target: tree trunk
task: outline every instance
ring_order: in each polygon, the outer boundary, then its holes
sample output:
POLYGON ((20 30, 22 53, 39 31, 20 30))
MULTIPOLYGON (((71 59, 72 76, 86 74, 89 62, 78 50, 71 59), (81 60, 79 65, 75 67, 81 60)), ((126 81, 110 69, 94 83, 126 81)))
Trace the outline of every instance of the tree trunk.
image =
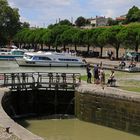
POLYGON ((43 50, 43 44, 41 44, 41 50, 43 50))
POLYGON ((90 48, 90 47, 89 43, 87 47, 87 52, 89 52, 90 48))
POLYGON ((75 50, 77 53, 77 45, 75 43, 75 50))
POLYGON ((64 53, 66 51, 66 47, 65 44, 63 45, 64 53))
POLYGON ((100 46, 100 57, 102 57, 103 48, 104 47, 100 46))
POLYGON ((138 52, 138 48, 139 46, 138 42, 136 42, 135 47, 135 51, 138 52))
POLYGON ((51 46, 49 45, 48 45, 48 46, 49 51, 51 46))
POLYGON ((56 53, 58 49, 57 50, 58 45, 57 47, 56 45, 56 53))
POLYGON ((116 59, 118 59, 118 55, 120 46, 120 44, 117 44, 116 49, 116 59))

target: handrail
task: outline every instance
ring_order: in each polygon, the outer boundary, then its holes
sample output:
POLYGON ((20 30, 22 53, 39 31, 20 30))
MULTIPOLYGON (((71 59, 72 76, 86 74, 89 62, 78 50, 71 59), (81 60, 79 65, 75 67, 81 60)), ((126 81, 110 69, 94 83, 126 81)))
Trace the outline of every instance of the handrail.
POLYGON ((47 89, 53 90, 52 89, 57 90, 61 89, 65 90, 72 89, 74 90, 76 86, 80 84, 81 80, 81 76, 80 73, 70 73, 52 72, 19 72, 15 73, 14 72, 10 73, 0 73, 0 86, 8 87, 13 90, 21 90, 36 89, 42 88, 47 89))

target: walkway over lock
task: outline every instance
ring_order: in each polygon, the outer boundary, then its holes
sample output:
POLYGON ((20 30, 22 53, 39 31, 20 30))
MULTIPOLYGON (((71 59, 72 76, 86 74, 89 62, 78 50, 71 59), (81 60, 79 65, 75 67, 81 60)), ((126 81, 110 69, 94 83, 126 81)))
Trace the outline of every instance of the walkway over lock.
POLYGON ((76 86, 78 86, 79 85, 81 81, 80 77, 81 77, 80 73, 67 73, 49 72, 23 72, 19 73, 0 73, 0 86, 8 87, 12 90, 26 90, 37 89, 54 90, 74 90, 76 86))

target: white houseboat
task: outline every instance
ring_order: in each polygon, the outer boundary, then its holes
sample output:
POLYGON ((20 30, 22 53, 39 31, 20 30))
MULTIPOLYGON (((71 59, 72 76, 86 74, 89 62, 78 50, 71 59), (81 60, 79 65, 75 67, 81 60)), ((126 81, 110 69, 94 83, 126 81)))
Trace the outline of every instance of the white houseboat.
POLYGON ((12 49, 4 48, 0 48, 0 60, 15 60, 15 58, 19 58, 23 57, 24 53, 28 51, 27 50, 19 49, 12 49))
POLYGON ((23 58, 17 58, 16 60, 18 65, 21 66, 32 66, 30 67, 36 66, 43 67, 60 66, 65 67, 65 66, 69 67, 71 66, 75 66, 79 67, 81 66, 85 66, 86 64, 87 63, 83 62, 81 58, 75 56, 71 56, 70 54, 61 53, 51 52, 44 52, 38 51, 40 52, 28 52, 24 54, 23 58))

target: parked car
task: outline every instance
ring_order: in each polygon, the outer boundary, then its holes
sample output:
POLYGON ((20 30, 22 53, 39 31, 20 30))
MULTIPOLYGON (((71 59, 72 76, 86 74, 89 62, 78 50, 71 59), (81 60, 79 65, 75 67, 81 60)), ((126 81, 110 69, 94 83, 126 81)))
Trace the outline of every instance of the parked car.
POLYGON ((140 52, 126 52, 125 57, 126 60, 131 60, 140 61, 140 52))

